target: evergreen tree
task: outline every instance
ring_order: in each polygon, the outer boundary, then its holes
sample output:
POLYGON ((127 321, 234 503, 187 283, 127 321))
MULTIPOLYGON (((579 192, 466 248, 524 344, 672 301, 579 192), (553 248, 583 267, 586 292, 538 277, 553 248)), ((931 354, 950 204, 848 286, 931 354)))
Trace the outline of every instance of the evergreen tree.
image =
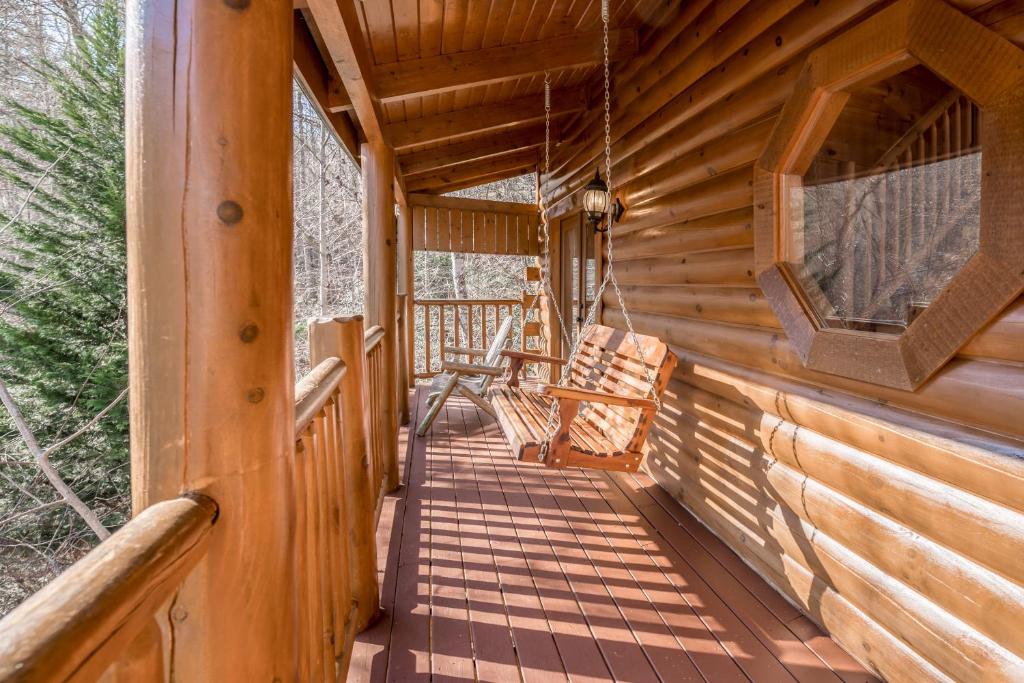
MULTIPOLYGON (((40 111, 9 100, 4 102, 16 123, 0 127, 0 172, 29 197, 23 211, 0 219, 0 312, 0 371, 44 447, 76 430, 114 400, 127 384, 123 21, 119 7, 111 1, 94 15, 66 63, 44 63, 37 68, 52 88, 56 101, 51 111, 40 111)), ((127 404, 123 403, 83 437, 55 454, 53 461, 65 479, 110 528, 124 522, 129 494, 127 404)), ((78 538, 56 564, 70 562, 94 540, 70 510, 60 505, 40 514, 20 518, 16 529, 0 529, 0 542, 25 547, 53 539, 78 538)), ((6 514, 35 505, 25 493, 47 502, 55 498, 13 432, 0 444, 6 481, 0 503, 6 514)), ((6 414, 2 415, 0 425, 12 426, 6 414)))

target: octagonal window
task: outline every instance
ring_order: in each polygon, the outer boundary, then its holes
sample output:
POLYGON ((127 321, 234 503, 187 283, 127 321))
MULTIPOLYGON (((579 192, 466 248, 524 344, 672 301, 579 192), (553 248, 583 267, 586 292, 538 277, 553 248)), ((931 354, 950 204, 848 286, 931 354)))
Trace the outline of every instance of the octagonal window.
POLYGON ((782 238, 783 258, 823 327, 900 334, 937 296, 978 250, 981 221, 981 108, 922 65, 880 80, 853 88, 833 127, 801 176, 790 176, 788 187, 788 228, 782 238))

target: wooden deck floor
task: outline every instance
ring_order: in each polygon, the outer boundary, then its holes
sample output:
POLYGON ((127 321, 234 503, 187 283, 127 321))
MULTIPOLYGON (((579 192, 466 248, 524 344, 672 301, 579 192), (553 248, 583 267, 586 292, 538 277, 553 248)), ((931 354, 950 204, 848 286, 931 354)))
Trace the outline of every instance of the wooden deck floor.
MULTIPOLYGON (((739 559, 647 477, 574 471, 555 471, 514 461, 493 421, 466 401, 451 399, 426 438, 413 438, 406 449, 404 487, 384 502, 378 533, 384 618, 358 638, 349 681, 713 681, 872 681, 860 666, 752 572, 739 559)), ((418 414, 423 412, 421 389, 415 403, 418 414)))

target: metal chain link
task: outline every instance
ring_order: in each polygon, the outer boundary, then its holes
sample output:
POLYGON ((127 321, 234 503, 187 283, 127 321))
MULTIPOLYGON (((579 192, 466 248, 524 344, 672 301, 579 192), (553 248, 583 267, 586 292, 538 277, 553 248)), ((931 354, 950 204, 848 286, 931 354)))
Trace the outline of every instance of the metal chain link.
MULTIPOLYGON (((570 345, 561 311, 551 285, 550 276, 550 235, 546 204, 544 200, 544 194, 541 190, 539 200, 541 211, 541 228, 544 245, 542 264, 541 282, 559 322, 559 329, 567 347, 570 345)), ((544 171, 546 176, 550 171, 550 129, 551 107, 551 83, 550 74, 545 72, 545 162, 544 171)), ((531 309, 535 306, 539 306, 539 296, 535 296, 531 309)))

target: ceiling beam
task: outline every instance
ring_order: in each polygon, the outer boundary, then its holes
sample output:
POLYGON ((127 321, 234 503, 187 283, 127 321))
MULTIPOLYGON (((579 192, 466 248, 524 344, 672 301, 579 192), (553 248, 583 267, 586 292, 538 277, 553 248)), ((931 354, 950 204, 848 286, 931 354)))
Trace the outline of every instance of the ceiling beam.
MULTIPOLYGON (((392 101, 493 83, 568 68, 599 63, 603 60, 602 34, 599 30, 553 37, 542 40, 384 64, 374 67, 373 75, 378 87, 378 94, 383 101, 392 101)), ((629 58, 637 52, 638 42, 636 31, 632 29, 616 29, 609 33, 609 57, 613 61, 629 58)))
POLYGON ((334 113, 353 110, 351 101, 341 82, 336 69, 331 62, 328 50, 312 15, 309 11, 307 6, 300 10, 296 10, 295 15, 301 15, 305 22, 308 35, 313 41, 317 57, 324 63, 327 74, 327 110, 334 113))
POLYGON ((487 159, 474 161, 440 170, 435 173, 411 177, 406 180, 406 190, 411 193, 427 191, 448 191, 447 187, 459 183, 469 183, 468 187, 477 183, 469 182, 481 177, 489 177, 506 172, 514 176, 513 171, 527 172, 535 170, 539 156, 535 148, 487 159))
POLYGON ((403 173, 408 176, 419 174, 465 162, 543 145, 544 137, 544 125, 532 125, 528 127, 515 128, 507 132, 494 134, 482 139, 473 139, 404 154, 398 158, 403 173))
POLYGON ((309 11, 315 19, 315 23, 336 66, 345 90, 350 98, 357 119, 367 140, 374 143, 388 143, 381 106, 377 95, 373 69, 373 61, 366 40, 361 31, 355 0, 307 0, 309 11))
POLYGON ((488 175, 475 177, 448 183, 448 184, 432 189, 426 189, 422 191, 425 193, 439 194, 453 192, 467 188, 474 187, 534 172, 536 171, 536 165, 509 169, 498 171, 488 175))
POLYGON ((348 116, 333 112, 329 105, 332 84, 336 85, 309 28, 301 12, 294 12, 293 21, 293 70, 297 81, 320 116, 327 124, 336 138, 358 167, 360 163, 358 132, 348 116))
POLYGON ((445 197, 432 194, 410 194, 408 198, 411 206, 438 208, 446 208, 456 210, 523 214, 534 215, 538 213, 539 209, 538 205, 533 203, 510 202, 504 201, 456 197, 445 197))
MULTIPOLYGON (((490 130, 498 129, 544 119, 544 95, 539 94, 495 103, 389 124, 386 132, 396 149, 461 137, 490 130)), ((562 90, 552 92, 552 115, 557 116, 586 108, 583 90, 562 90)))

